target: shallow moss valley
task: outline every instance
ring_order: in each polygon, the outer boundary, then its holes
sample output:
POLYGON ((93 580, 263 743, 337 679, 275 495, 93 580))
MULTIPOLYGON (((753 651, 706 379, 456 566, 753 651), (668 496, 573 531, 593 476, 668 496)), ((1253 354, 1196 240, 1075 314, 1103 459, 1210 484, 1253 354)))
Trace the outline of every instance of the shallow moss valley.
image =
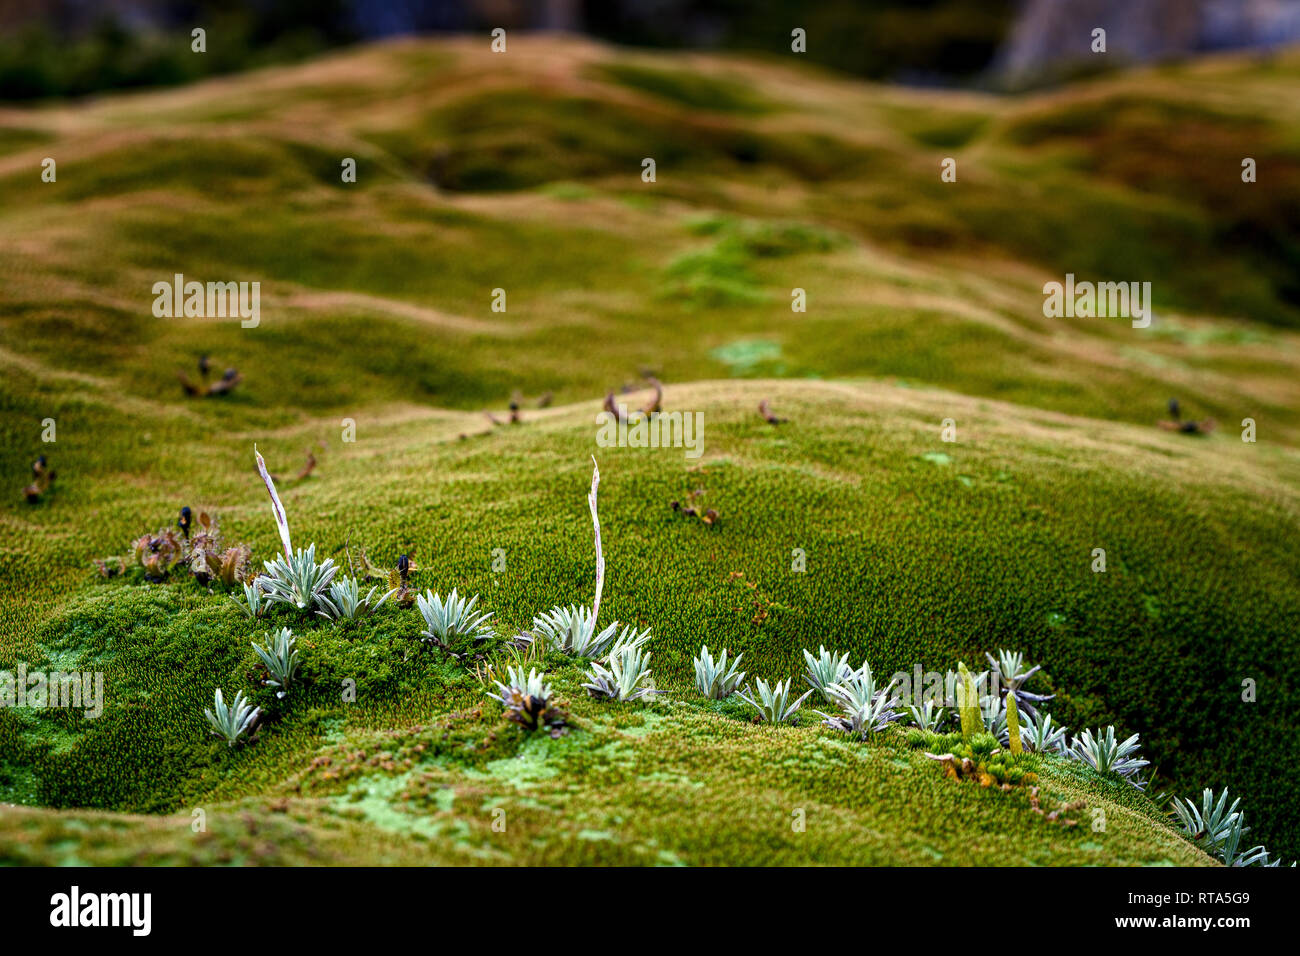
POLYGON ((1006 97, 877 86, 774 58, 635 52, 574 39, 519 37, 498 57, 478 38, 389 42, 179 88, 0 112, 0 670, 102 672, 104 713, 0 706, 0 862, 28 864, 1218 865, 1174 826, 1167 799, 1227 786, 1247 810, 1250 838, 1289 862, 1300 854, 1300 420, 1300 107, 1300 56, 1222 57, 1006 97), (696 691, 693 659, 702 645, 742 657, 749 679, 804 681, 804 649, 835 648, 880 674, 987 667, 985 653, 1011 648, 1042 668, 1027 685, 1068 728, 1138 733, 1155 780, 1143 790, 1074 759, 1028 754, 1038 790, 953 779, 896 725, 863 741, 824 725, 810 697, 794 722, 774 727, 737 697, 712 702, 696 691), (278 605, 252 621, 218 582, 100 575, 93 563, 174 522, 182 506, 217 517, 226 543, 247 542, 258 570, 282 548, 253 445, 273 473, 295 544, 342 564, 412 557, 411 590, 476 595, 497 633, 481 660, 458 660, 421 640, 421 611, 388 603, 364 620, 337 621, 278 605), (597 568, 587 499, 595 456, 605 574, 600 620, 647 627, 656 696, 629 703, 590 697, 586 662, 552 649, 504 646, 549 607, 591 604, 597 568), (662 410, 703 415, 703 452, 598 445, 596 418, 608 393, 636 408, 652 399, 650 376, 663 383, 662 410), (1156 321, 1044 317, 1042 286, 1067 274, 1152 283, 1156 321), (238 318, 155 318, 151 286, 178 273, 199 281, 260 281, 261 323, 242 329, 238 318), (524 730, 485 692, 515 659, 544 672, 568 718, 564 735, 524 730), (302 668, 281 700, 250 643, 286 626, 297 636, 302 668), (229 747, 203 718, 217 687, 263 708, 257 729, 229 747), (201 355, 243 376, 229 395, 187 397, 201 355), (1171 397, 1215 430, 1197 436, 1156 427, 1171 397), (57 477, 33 504, 21 493, 42 453, 57 477), (1241 157, 1258 159, 1260 182, 1241 183, 1241 157), (957 183, 939 180, 944 158, 957 159, 957 183), (356 159, 356 183, 340 181, 342 158, 356 159), (57 181, 41 182, 43 158, 57 159, 57 181))

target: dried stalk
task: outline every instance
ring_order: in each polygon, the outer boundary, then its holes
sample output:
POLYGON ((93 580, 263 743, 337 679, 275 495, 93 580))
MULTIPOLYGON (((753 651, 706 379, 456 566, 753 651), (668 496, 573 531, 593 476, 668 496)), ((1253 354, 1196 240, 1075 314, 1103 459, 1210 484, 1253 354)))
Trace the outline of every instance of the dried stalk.
POLYGON ((596 626, 600 605, 605 573, 605 566, 601 542, 600 528, 597 510, 597 493, 599 481, 599 475, 598 466, 593 455, 593 477, 588 500, 592 518, 594 530, 596 561, 596 585, 591 620, 592 634, 596 633, 596 626))
POLYGON ((255 454, 259 472, 268 490, 273 506, 273 510, 283 546, 286 560, 292 561, 293 557, 286 514, 278 495, 273 481, 267 469, 263 458, 258 451, 255 444, 255 454))

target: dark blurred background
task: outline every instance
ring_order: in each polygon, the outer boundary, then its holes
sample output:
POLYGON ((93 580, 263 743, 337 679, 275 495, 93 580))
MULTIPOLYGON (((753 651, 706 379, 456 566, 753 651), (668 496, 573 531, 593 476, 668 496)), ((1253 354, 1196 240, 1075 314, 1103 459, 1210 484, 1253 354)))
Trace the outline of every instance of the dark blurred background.
POLYGON ((83 95, 101 90, 182 83, 201 76, 296 60, 328 48, 372 38, 414 33, 480 31, 495 28, 581 32, 617 43, 654 47, 788 52, 791 28, 808 31, 808 60, 869 78, 916 83, 1017 87, 1052 82, 1105 66, 1181 57, 1208 50, 1270 46, 1300 40, 1300 0, 801 0, 0 0, 0 98, 11 100, 83 95), (1092 27, 1108 29, 1109 56, 1101 60, 1088 54, 1092 27), (195 25, 207 29, 207 55, 192 55, 188 36, 195 25))

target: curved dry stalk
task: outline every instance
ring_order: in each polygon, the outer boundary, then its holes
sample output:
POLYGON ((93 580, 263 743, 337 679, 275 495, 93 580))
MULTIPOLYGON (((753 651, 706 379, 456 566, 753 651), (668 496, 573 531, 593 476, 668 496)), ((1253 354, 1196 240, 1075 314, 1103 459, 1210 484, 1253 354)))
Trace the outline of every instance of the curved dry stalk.
POLYGON ((287 561, 292 562, 293 556, 286 514, 279 498, 273 481, 267 469, 263 458, 255 445, 255 455, 259 472, 268 490, 273 506, 273 510, 287 561))
POLYGON ((599 482, 599 474, 598 465, 593 455, 593 477, 588 499, 594 530, 594 534, 596 558, 596 580, 595 595, 592 608, 591 626, 594 632, 596 627, 604 581, 605 567, 601 542, 600 528, 597 510, 597 494, 599 482))

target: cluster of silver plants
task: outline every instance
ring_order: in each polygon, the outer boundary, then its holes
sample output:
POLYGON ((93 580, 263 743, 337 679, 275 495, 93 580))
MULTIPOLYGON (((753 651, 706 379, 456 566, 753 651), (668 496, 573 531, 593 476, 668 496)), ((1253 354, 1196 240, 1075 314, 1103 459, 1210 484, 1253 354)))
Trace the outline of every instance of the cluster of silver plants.
POLYGON ((586 675, 587 681, 582 685, 592 697, 605 698, 626 702, 630 702, 662 692, 655 689, 651 680, 650 653, 642 648, 641 641, 633 641, 619 645, 613 649, 604 663, 597 661, 592 663, 586 675))
POLYGON ((864 662, 860 669, 851 672, 840 680, 827 686, 824 692, 839 707, 841 714, 830 715, 817 711, 829 727, 849 733, 865 740, 870 734, 881 731, 900 716, 894 709, 899 702, 888 694, 893 687, 893 683, 882 687, 877 685, 868 663, 864 662))
POLYGON ((1139 734, 1134 734, 1123 741, 1118 741, 1114 726, 1109 726, 1094 735, 1092 731, 1085 730, 1073 740, 1067 755, 1090 765, 1101 774, 1114 773, 1126 779, 1141 790, 1144 782, 1136 776, 1138 771, 1149 764, 1147 760, 1134 756, 1139 750, 1139 734))
POLYGON ((699 656, 694 659, 696 685, 701 694, 710 699, 718 700, 725 699, 735 692, 744 680, 745 672, 737 670, 743 653, 737 656, 728 668, 728 652, 725 647, 716 663, 706 644, 701 649, 699 656))
POLYGON ((276 697, 283 699, 286 695, 287 689, 297 671, 299 664, 299 653, 296 647, 296 638, 286 626, 272 635, 268 635, 264 644, 252 643, 252 647, 271 676, 263 682, 268 686, 277 687, 276 697))
POLYGON ((550 700, 553 695, 553 688, 544 681, 544 674, 539 674, 534 667, 525 675, 523 666, 512 666, 507 666, 506 681, 494 680, 496 691, 488 691, 487 696, 500 702, 508 708, 520 706, 527 701, 537 701, 539 705, 544 707, 550 700))
POLYGON ((1019 713, 1033 716, 1037 715, 1037 705, 1051 699, 1055 695, 1042 695, 1030 693, 1022 687, 1029 679, 1041 669, 1041 664, 1026 668, 1023 653, 999 648, 996 659, 992 654, 985 654, 992 672, 996 675, 999 684, 1012 692, 1016 698, 1019 713))
POLYGON ((261 590, 268 604, 284 603, 300 610, 307 610, 317 603, 321 594, 328 588, 338 571, 332 558, 326 558, 324 562, 318 563, 315 557, 315 546, 313 542, 306 550, 299 549, 291 555, 281 556, 264 563, 265 573, 255 578, 255 583, 261 590))
MULTIPOLYGON (((1094 732, 1087 729, 1070 741, 1067 728, 1055 723, 1051 715, 1034 707, 1052 696, 1031 694, 1022 689, 1024 684, 1040 667, 1025 668, 1023 655, 1000 648, 997 658, 986 654, 993 676, 1015 696, 1020 714, 1020 736, 1026 748, 1039 753, 1059 755, 1084 762, 1102 774, 1115 773, 1141 790, 1151 780, 1138 775, 1150 762, 1141 757, 1138 733, 1120 741, 1112 725, 1094 732)), ((1189 798, 1173 798, 1172 810, 1183 832, 1206 851, 1231 867, 1257 866, 1276 867, 1283 865, 1262 845, 1246 846, 1245 835, 1248 831, 1238 797, 1230 802, 1227 790, 1217 795, 1212 789, 1205 788, 1199 804, 1189 798)), ((1009 738, 1005 706, 991 696, 981 698, 981 716, 986 727, 1006 743, 1009 738)), ((922 725, 923 714, 909 707, 918 725, 922 725)), ((978 675, 976 682, 982 684, 991 672, 978 675)))
POLYGON ((1252 866, 1277 867, 1281 865, 1281 859, 1271 861, 1269 852, 1262 844, 1242 850, 1242 837, 1251 829, 1245 825, 1244 812, 1239 809, 1241 801, 1239 797, 1230 803, 1227 788, 1216 798, 1213 790, 1207 787, 1202 792, 1199 806, 1190 798, 1173 798, 1172 807, 1184 833, 1205 850, 1229 866, 1243 867, 1252 866))
POLYGON ((204 715, 212 727, 212 733, 225 738, 229 746, 233 746, 239 737, 252 726, 260 713, 260 709, 249 704, 242 691, 238 692, 232 704, 227 705, 223 698, 222 690, 217 688, 214 695, 214 704, 212 709, 205 709, 204 715))
POLYGON ((316 613, 331 620, 362 618, 378 609, 395 593, 397 589, 390 589, 382 593, 376 601, 375 595, 379 590, 378 586, 372 586, 363 598, 361 594, 361 586, 356 577, 345 577, 332 582, 328 590, 320 593, 317 597, 319 608, 316 613))
POLYGON ((535 616, 533 620, 533 634, 540 636, 548 647, 571 656, 597 658, 605 656, 612 648, 618 638, 618 626, 615 622, 597 633, 590 608, 574 606, 566 607, 556 606, 549 611, 535 616))
POLYGON ((829 651, 822 644, 816 657, 805 648, 803 654, 806 664, 805 682, 821 694, 829 704, 834 700, 829 691, 829 687, 843 680, 853 672, 848 663, 849 654, 838 655, 829 651))
POLYGON ((1227 788, 1216 799, 1213 789, 1207 788, 1202 791, 1202 800, 1199 806, 1189 798, 1173 798, 1172 807, 1186 835, 1214 852, 1225 842, 1233 828, 1241 824, 1243 817, 1239 810, 1240 798, 1234 799, 1229 806, 1227 788))
POLYGON ((907 709, 914 725, 924 731, 933 732, 939 732, 947 720, 948 712, 945 708, 932 699, 927 699, 920 705, 909 705, 907 709))
POLYGON ((740 691, 738 696, 757 710, 763 720, 770 723, 777 724, 791 720, 800 708, 804 700, 813 693, 812 688, 793 701, 790 700, 792 680, 778 681, 771 688, 762 678, 756 678, 751 692, 740 691))
POLYGON ((553 703, 553 689, 534 668, 525 673, 523 663, 506 667, 506 681, 496 679, 492 667, 487 671, 497 689, 486 691, 488 697, 500 702, 505 709, 505 717, 528 731, 547 730, 552 737, 559 737, 567 732, 567 713, 553 703))
POLYGON ((440 595, 426 590, 425 594, 417 596, 417 605, 426 625, 425 630, 421 632, 422 639, 450 651, 455 647, 462 647, 488 639, 493 633, 488 623, 492 613, 475 610, 478 595, 466 599, 459 596, 455 588, 445 599, 440 595))
POLYGON ((1024 745, 1034 752, 1064 754, 1069 748, 1067 736, 1068 728, 1054 723, 1050 714, 1043 712, 1036 716, 1021 714, 1021 734, 1024 745))

